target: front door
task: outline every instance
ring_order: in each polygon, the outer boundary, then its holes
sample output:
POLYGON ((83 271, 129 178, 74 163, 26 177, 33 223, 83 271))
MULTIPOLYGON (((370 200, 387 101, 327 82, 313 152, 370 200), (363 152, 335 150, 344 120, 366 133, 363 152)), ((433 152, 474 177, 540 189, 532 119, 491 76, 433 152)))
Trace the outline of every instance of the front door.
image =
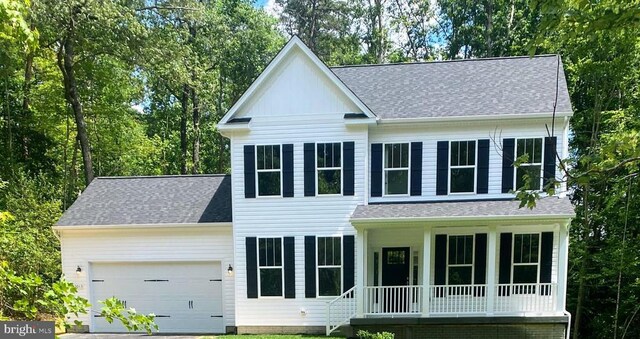
POLYGON ((383 248, 382 253, 382 286, 390 286, 387 288, 383 288, 381 298, 383 302, 382 306, 385 313, 405 313, 409 311, 409 300, 408 289, 399 286, 408 286, 410 281, 410 247, 395 247, 393 248, 383 248))

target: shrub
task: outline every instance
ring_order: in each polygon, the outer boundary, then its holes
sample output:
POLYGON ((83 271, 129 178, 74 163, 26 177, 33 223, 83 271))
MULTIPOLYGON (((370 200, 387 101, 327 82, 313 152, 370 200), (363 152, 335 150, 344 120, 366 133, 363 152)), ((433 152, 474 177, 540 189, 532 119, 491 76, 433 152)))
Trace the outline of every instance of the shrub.
POLYGON ((360 339, 394 339, 395 335, 395 334, 388 332, 383 332, 371 333, 367 331, 361 330, 360 329, 357 333, 357 337, 360 339))

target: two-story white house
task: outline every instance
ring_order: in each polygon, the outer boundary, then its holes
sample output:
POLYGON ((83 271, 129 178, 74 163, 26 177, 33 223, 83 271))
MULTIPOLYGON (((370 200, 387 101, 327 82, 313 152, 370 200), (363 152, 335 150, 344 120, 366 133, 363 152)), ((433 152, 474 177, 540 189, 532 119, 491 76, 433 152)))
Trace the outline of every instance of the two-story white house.
POLYGON ((565 310, 568 250, 568 228, 574 213, 563 186, 556 196, 541 198, 534 209, 520 208, 512 192, 516 188, 539 189, 551 178, 562 179, 557 160, 568 157, 568 129, 572 111, 560 58, 556 56, 517 57, 403 64, 326 67, 298 38, 292 38, 220 122, 217 129, 231 142, 231 175, 97 178, 54 226, 62 246, 63 272, 94 305, 84 320, 85 329, 98 333, 124 330, 99 318, 99 301, 114 295, 141 312, 155 312, 161 332, 331 333, 347 324, 353 329, 396 332, 396 338, 460 337, 465 335, 563 338, 567 335, 570 316, 565 310), (516 168, 512 162, 525 154, 528 159, 516 168))

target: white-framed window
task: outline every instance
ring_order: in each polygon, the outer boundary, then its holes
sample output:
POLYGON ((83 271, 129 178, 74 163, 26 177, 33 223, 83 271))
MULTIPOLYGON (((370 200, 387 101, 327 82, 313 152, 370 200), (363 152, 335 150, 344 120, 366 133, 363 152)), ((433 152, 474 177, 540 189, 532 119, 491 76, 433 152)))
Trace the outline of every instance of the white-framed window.
POLYGON ((513 249, 512 282, 515 284, 519 284, 538 283, 539 279, 539 270, 540 252, 541 248, 540 243, 540 233, 525 233, 521 234, 513 234, 513 249))
POLYGON ((258 196, 260 197, 267 196, 280 196, 282 191, 282 180, 281 145, 258 145, 256 152, 256 172, 257 180, 256 180, 258 196))
POLYGON ((469 285, 473 284, 474 245, 474 235, 448 235, 448 242, 447 269, 447 285, 469 285))
POLYGON ((342 237, 317 237, 317 295, 322 297, 327 296, 339 296, 342 292, 342 237))
POLYGON ((475 193, 476 189, 476 153, 477 142, 474 140, 470 140, 466 141, 450 141, 449 182, 449 193, 475 193))
POLYGON ((261 297, 283 297, 284 278, 283 261, 282 238, 277 237, 275 238, 258 238, 258 284, 261 297))
POLYGON ((407 195, 409 191, 409 174, 410 158, 409 143, 392 143, 384 145, 384 195, 407 195))
POLYGON ((317 191, 317 195, 338 195, 342 193, 342 144, 339 142, 335 143, 317 143, 316 145, 317 191))
POLYGON ((541 188, 542 180, 542 175, 543 143, 543 138, 523 138, 516 141, 516 159, 524 155, 528 155, 528 161, 520 164, 515 170, 515 189, 538 190, 541 188), (530 179, 528 183, 525 179, 525 175, 528 175, 530 179))

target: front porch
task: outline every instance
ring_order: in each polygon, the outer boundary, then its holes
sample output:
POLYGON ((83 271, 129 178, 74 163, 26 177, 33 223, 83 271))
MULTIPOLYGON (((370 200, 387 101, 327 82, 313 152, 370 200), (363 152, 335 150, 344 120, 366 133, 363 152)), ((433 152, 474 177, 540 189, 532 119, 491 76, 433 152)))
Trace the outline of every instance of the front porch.
POLYGON ((368 319, 374 324, 388 319, 407 320, 418 318, 444 319, 457 318, 463 319, 530 318, 565 317, 566 274, 568 251, 568 218, 555 218, 546 219, 534 218, 527 219, 463 220, 383 220, 352 221, 357 231, 356 242, 356 285, 327 304, 327 335, 346 324, 359 323, 368 319))

